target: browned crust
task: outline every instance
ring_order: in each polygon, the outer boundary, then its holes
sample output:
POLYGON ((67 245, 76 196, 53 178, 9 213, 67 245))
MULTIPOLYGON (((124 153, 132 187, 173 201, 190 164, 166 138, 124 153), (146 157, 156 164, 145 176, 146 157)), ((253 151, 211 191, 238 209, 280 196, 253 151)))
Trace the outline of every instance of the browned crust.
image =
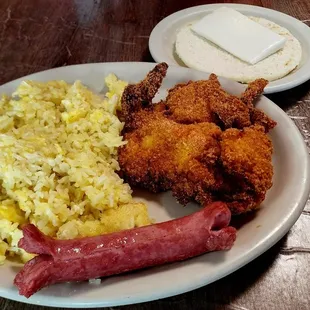
POLYGON ((233 213, 237 214, 246 212, 255 208, 261 203, 272 184, 273 169, 271 159, 273 145, 265 133, 277 124, 261 111, 253 107, 253 102, 262 91, 266 83, 262 80, 251 83, 246 91, 239 97, 228 94, 221 87, 216 76, 212 74, 208 80, 179 84, 170 90, 166 100, 156 104, 151 103, 152 98, 158 90, 167 69, 166 65, 160 64, 141 83, 134 85, 129 85, 124 92, 122 103, 126 120, 125 139, 129 142, 119 149, 119 162, 125 178, 130 184, 144 187, 155 192, 170 190, 182 205, 194 200, 202 204, 218 200, 226 201, 233 213))

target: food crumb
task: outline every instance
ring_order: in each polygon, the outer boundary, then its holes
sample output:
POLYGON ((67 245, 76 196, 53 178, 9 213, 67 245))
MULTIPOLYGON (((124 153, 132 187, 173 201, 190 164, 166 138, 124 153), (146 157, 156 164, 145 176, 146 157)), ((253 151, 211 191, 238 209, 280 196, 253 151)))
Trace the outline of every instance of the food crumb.
POLYGON ((97 279, 89 279, 89 283, 92 284, 96 284, 97 285, 101 284, 101 279, 99 278, 97 279))

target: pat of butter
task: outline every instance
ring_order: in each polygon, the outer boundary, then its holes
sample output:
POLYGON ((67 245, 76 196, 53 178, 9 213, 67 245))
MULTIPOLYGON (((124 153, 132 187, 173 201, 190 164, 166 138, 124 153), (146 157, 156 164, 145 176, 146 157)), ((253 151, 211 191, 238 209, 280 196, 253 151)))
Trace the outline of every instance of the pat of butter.
POLYGON ((244 15, 232 9, 226 7, 222 7, 207 15, 199 21, 192 25, 191 29, 200 36, 212 42, 236 57, 252 65, 260 61, 283 48, 286 40, 285 38, 253 21, 244 15))

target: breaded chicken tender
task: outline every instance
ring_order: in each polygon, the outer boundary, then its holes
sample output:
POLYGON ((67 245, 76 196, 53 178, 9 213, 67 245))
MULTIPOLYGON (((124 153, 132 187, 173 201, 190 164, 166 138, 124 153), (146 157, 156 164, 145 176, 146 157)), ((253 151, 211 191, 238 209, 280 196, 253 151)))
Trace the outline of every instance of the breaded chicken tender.
POLYGON ((220 200, 226 202, 234 214, 239 214, 255 209, 264 200, 266 193, 272 185, 273 168, 271 160, 272 152, 272 144, 266 133, 275 126, 275 122, 268 118, 265 113, 255 108, 253 103, 263 91, 265 83, 261 80, 252 83, 246 91, 239 97, 231 95, 223 90, 216 76, 211 74, 209 80, 179 84, 169 91, 166 100, 158 103, 152 103, 153 98, 158 90, 166 73, 168 66, 163 63, 156 66, 143 81, 135 85, 130 85, 125 89, 122 99, 122 108, 125 125, 123 132, 127 144, 119 148, 119 162, 124 179, 134 186, 140 186, 155 192, 171 190, 176 199, 184 205, 191 201, 195 201, 202 204, 220 200))

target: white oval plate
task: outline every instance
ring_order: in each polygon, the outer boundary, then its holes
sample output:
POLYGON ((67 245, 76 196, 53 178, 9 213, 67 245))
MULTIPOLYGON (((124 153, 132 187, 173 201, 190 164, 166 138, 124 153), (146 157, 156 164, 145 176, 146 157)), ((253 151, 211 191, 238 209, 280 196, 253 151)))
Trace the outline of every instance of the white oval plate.
POLYGON ((310 28, 300 21, 288 15, 277 11, 256 6, 237 4, 214 4, 197 6, 182 10, 168 16, 155 26, 149 38, 149 47, 152 57, 157 62, 165 62, 171 65, 175 65, 186 66, 177 56, 174 51, 177 30, 188 23, 198 20, 207 14, 223 6, 230 7, 246 15, 262 17, 274 22, 288 29, 299 41, 302 47, 302 59, 299 67, 284 77, 275 81, 269 83, 265 90, 265 93, 273 93, 283 91, 297 86, 310 79, 310 28))
MULTIPOLYGON (((279 123, 270 135, 274 145, 274 184, 261 208, 252 220, 242 226, 238 231, 237 239, 231 251, 211 253, 179 263, 172 264, 118 276, 103 279, 101 284, 97 285, 86 282, 71 284, 58 284, 42 290, 29 299, 19 296, 17 290, 13 285, 13 280, 20 266, 8 263, 1 267, 0 288, 0 296, 28 303, 60 307, 86 308, 123 305, 158 299, 190 291, 217 280, 225 276, 246 264, 275 244, 290 228, 295 222, 301 213, 309 194, 309 164, 308 153, 302 137, 295 125, 285 113, 276 105, 265 97, 261 97, 258 106, 279 123)), ((27 79, 46 81, 56 79, 62 79, 68 82, 73 82, 78 79, 97 92, 102 91, 104 78, 107 74, 114 72, 119 78, 132 82, 140 81, 155 65, 150 63, 99 63, 62 67, 34 74, 6 84, 0 87, 0 93, 12 93, 21 81, 27 79)), ((193 204, 185 208, 177 204, 169 193, 154 195, 144 192, 136 192, 136 196, 148 203, 151 216, 159 222, 182 216, 193 212, 198 206, 193 204)), ((167 89, 181 82, 208 78, 208 74, 190 69, 172 66, 169 69, 158 97, 164 97, 167 89)), ((234 94, 240 94, 245 86, 222 78, 221 83, 226 90, 234 94)))

